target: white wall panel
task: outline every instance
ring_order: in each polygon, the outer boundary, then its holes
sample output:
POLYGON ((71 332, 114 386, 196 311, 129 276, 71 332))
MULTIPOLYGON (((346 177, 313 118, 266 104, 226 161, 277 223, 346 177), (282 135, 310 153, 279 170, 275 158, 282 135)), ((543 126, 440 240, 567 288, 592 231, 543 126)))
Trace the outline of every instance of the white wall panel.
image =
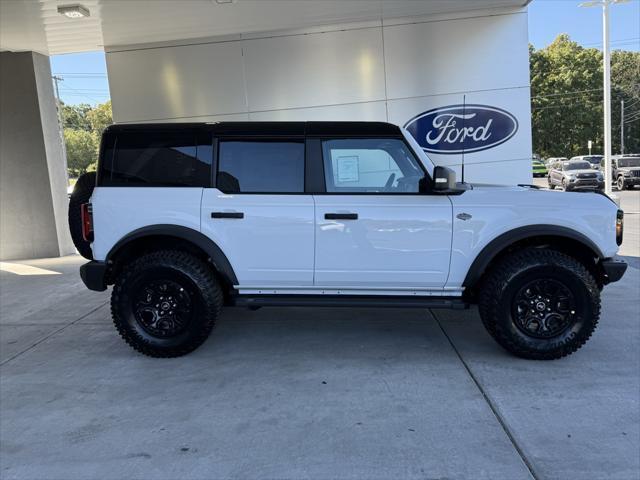
MULTIPOLYGON (((510 185, 525 184, 533 184, 531 159, 528 158, 523 160, 513 160, 497 161, 485 163, 465 164, 465 181, 475 183, 510 185)), ((456 166, 457 175, 460 175, 461 168, 456 166)))
MULTIPOLYGON (((153 121, 236 121, 357 120, 388 121, 403 126, 415 116, 432 109, 462 104, 466 94, 466 102, 504 110, 518 120, 518 131, 502 144, 464 155, 466 180, 520 183, 530 181, 531 135, 526 11, 474 11, 472 17, 435 17, 379 22, 363 25, 340 25, 313 31, 274 32, 270 35, 203 40, 197 44, 169 44, 124 46, 106 54, 115 122, 153 121)), ((435 163, 450 166, 459 172, 463 154, 428 153, 435 163)))
POLYGON ((343 121, 347 120, 364 121, 387 121, 386 105, 384 101, 377 102, 369 102, 353 104, 280 110, 250 113, 248 119, 258 121, 343 121))
POLYGON ((269 110, 381 100, 385 98, 384 72, 381 28, 368 28, 363 29, 243 41, 245 52, 247 93, 250 111, 269 110))
MULTIPOLYGON (((217 115, 173 118, 166 118, 153 120, 153 123, 178 123, 201 122, 215 122, 248 121, 250 120, 248 113, 237 113, 239 114, 217 115)), ((133 120, 131 121, 121 121, 118 123, 136 123, 139 121, 133 120)))
POLYGON ((246 101, 244 88, 241 44, 237 42, 146 49, 106 53, 114 118, 118 121, 139 121, 246 112, 246 101))
POLYGON ((389 26, 384 27, 384 34, 387 92, 388 98, 402 98, 447 93, 510 87, 520 87, 529 85, 527 18, 526 12, 507 15, 498 15, 474 18, 389 26))
MULTIPOLYGON (((404 126, 410 119, 428 110, 466 103, 467 105, 476 104, 503 109, 513 115, 518 121, 518 128, 515 134, 507 141, 495 147, 480 151, 464 154, 465 170, 465 179, 474 182, 486 182, 490 179, 491 183, 526 183, 531 181, 531 155, 532 147, 530 117, 530 104, 529 87, 522 88, 493 90, 462 94, 442 95, 388 101, 389 121, 404 126), (521 160, 526 160, 527 168, 521 170, 521 160), (474 164, 483 165, 473 168, 469 166, 474 164)), ((463 154, 441 154, 429 152, 427 154, 435 164, 447 166, 454 169, 460 177, 463 154)))

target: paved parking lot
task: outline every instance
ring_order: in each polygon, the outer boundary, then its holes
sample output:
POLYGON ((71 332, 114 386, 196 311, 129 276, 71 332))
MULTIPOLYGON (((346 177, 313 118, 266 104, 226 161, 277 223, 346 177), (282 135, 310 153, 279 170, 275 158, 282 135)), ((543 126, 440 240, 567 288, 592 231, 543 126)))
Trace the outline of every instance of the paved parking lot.
POLYGON ((610 479, 640 478, 640 191, 619 193, 628 216, 622 252, 631 265, 622 282, 604 289, 602 321, 593 338, 578 353, 560 361, 539 362, 516 359, 503 352, 483 330, 476 311, 349 309, 227 309, 209 341, 190 356, 165 360, 147 358, 135 353, 120 340, 111 324, 107 302, 109 293, 88 292, 81 284, 76 270, 83 260, 77 257, 16 262, 0 271, 0 475, 2 479, 173 478, 327 478, 610 479))

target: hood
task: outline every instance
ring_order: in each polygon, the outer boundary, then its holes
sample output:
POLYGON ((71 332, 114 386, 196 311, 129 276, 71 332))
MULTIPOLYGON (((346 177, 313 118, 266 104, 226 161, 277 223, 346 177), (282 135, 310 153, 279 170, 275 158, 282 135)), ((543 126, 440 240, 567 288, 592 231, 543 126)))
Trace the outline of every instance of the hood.
POLYGON ((535 189, 535 186, 523 185, 513 185, 495 184, 473 183, 466 183, 474 190, 485 190, 508 191, 520 191, 527 190, 532 188, 535 189))
POLYGON ((577 170, 573 170, 563 171, 564 174, 569 175, 579 174, 588 173, 601 173, 597 170, 593 169, 581 169, 577 170))

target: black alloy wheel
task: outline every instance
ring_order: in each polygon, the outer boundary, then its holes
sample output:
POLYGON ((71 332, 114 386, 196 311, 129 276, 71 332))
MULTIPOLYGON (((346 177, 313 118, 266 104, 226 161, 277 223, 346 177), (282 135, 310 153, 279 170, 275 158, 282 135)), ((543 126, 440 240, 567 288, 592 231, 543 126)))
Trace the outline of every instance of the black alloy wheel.
POLYGON ((220 312, 223 302, 223 294, 211 265, 187 252, 166 250, 151 252, 124 266, 118 276, 113 289, 111 301, 113 321, 119 333, 130 346, 143 354, 155 357, 175 357, 187 354, 201 345, 208 337, 220 312))
POLYGON ((521 287, 514 297, 512 305, 512 314, 517 327, 521 329, 523 333, 536 338, 550 338, 560 334, 574 323, 575 319, 579 316, 575 299, 571 290, 562 282, 554 279, 543 278, 532 281, 521 287))
POLYGON ((185 330, 190 323, 195 310, 192 299, 195 292, 191 292, 187 282, 170 279, 154 280, 139 286, 139 292, 133 300, 132 308, 136 320, 143 329, 153 336, 160 338, 169 338, 179 334, 185 330))

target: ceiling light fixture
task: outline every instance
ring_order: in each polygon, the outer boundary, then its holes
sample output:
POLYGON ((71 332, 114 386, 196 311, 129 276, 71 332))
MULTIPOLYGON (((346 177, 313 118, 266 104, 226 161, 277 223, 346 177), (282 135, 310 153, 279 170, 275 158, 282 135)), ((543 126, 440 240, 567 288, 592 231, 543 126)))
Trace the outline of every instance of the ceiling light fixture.
POLYGON ((81 5, 75 4, 77 5, 64 5, 58 6, 57 10, 59 14, 65 15, 66 17, 75 19, 77 18, 90 17, 90 11, 85 7, 81 5))
POLYGON ((234 3, 234 0, 216 0, 214 1, 218 4, 227 4, 234 3))

